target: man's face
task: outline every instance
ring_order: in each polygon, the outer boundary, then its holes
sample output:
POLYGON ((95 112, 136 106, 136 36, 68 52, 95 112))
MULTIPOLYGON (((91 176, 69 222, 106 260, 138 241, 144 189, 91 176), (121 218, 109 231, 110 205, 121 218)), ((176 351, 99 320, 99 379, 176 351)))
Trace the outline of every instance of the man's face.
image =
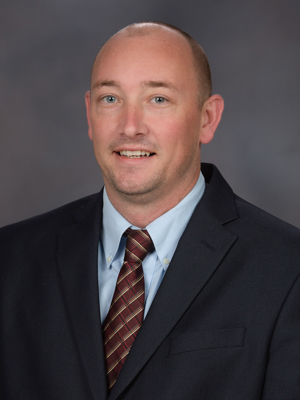
POLYGON ((111 199, 115 196, 129 196, 134 201, 150 202, 172 196, 181 200, 192 188, 198 179, 200 168, 200 151, 201 111, 199 105, 198 83, 193 64, 192 53, 186 40, 175 33, 164 30, 158 30, 148 35, 132 37, 118 36, 110 40, 101 51, 94 66, 91 85, 91 93, 86 95, 87 110, 89 125, 89 136, 93 142, 96 158, 102 171, 106 188, 111 199))

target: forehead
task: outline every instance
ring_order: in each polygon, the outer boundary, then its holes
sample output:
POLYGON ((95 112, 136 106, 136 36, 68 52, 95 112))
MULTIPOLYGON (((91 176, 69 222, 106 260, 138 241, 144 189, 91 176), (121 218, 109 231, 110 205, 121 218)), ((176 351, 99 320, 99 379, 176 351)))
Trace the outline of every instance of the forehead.
POLYGON ((189 44, 186 39, 177 33, 164 29, 158 29, 147 34, 141 35, 128 36, 124 33, 118 34, 111 38, 103 47, 99 53, 95 61, 92 74, 92 86, 98 79, 117 79, 117 77, 112 75, 117 74, 126 75, 128 80, 140 76, 144 74, 146 79, 164 79, 168 80, 172 79, 196 79, 196 74, 193 61, 192 51, 189 44))

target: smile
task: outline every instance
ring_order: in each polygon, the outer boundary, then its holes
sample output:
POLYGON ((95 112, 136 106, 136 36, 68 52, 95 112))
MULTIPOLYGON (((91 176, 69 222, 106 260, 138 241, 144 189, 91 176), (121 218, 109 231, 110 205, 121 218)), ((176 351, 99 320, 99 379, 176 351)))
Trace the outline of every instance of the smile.
POLYGON ((132 151, 128 150, 123 150, 118 153, 122 156, 124 156, 130 158, 135 158, 148 157, 152 154, 150 152, 139 150, 132 151))

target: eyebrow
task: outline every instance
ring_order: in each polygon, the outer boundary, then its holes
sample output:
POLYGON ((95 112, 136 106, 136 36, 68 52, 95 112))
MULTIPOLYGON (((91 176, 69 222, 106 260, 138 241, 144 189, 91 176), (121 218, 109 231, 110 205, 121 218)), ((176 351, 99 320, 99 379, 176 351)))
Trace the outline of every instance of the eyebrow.
POLYGON ((154 81, 150 80, 152 81, 142 81, 142 86, 144 86, 152 88, 157 88, 161 87, 166 88, 171 90, 175 90, 178 91, 178 90, 172 83, 164 81, 154 81))
MULTIPOLYGON (((169 89, 178 91, 178 90, 172 83, 165 81, 155 81, 151 80, 149 81, 143 81, 141 82, 141 86, 152 88, 159 88, 161 87, 169 89)), ((105 86, 110 87, 115 87, 119 88, 121 86, 117 81, 111 80, 100 80, 102 81, 98 81, 93 85, 92 90, 96 90, 100 88, 105 86)))
POLYGON ((120 87, 120 84, 113 80, 101 80, 103 81, 98 81, 93 85, 92 90, 95 90, 104 86, 113 87, 120 87))

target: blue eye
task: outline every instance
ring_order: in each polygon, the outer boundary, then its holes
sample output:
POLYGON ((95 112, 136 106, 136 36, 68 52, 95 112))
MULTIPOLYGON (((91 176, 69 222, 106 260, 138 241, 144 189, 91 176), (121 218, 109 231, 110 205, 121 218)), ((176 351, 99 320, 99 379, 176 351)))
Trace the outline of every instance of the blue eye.
POLYGON ((162 104, 166 102, 167 101, 164 97, 158 96, 156 97, 155 97, 151 100, 153 101, 157 104, 162 104))
POLYGON ((117 100, 115 96, 109 95, 107 96, 106 96, 102 99, 107 103, 111 103, 109 104, 114 103, 117 101, 117 100))

